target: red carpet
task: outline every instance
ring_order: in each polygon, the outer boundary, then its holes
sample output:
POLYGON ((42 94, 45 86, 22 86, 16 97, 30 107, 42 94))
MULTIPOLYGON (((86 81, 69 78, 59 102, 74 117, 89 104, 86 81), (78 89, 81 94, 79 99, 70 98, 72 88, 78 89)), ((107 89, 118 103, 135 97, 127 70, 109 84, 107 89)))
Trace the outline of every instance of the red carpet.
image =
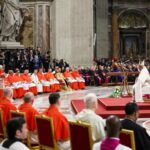
MULTIPOLYGON (((98 102, 103 105, 103 107, 107 110, 124 110, 124 108, 127 103, 132 101, 132 98, 100 98, 102 99, 98 99, 98 102)), ((146 102, 144 103, 137 103, 139 107, 140 110, 150 110, 150 103, 146 102)))
MULTIPOLYGON (((108 117, 110 115, 117 115, 122 118, 125 117, 124 108, 127 103, 131 101, 131 98, 100 98, 102 99, 98 99, 98 110, 97 108, 96 113, 104 118, 108 117)), ((140 117, 143 118, 150 118, 150 103, 148 102, 144 102, 146 103, 137 103, 140 109, 140 117)), ((76 113, 80 112, 85 107, 84 104, 83 100, 73 100, 72 99, 71 104, 75 112, 76 113)))

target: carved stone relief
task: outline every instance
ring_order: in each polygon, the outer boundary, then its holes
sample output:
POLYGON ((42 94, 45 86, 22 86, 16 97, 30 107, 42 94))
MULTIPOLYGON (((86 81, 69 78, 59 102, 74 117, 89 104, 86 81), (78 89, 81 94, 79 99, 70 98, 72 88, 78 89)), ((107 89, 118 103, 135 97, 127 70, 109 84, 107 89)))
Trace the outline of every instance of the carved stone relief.
POLYGON ((26 14, 24 19, 20 34, 20 38, 21 44, 22 44, 26 47, 33 47, 34 45, 33 37, 34 23, 33 24, 34 20, 33 22, 34 18, 34 8, 29 8, 29 10, 28 14, 26 14))

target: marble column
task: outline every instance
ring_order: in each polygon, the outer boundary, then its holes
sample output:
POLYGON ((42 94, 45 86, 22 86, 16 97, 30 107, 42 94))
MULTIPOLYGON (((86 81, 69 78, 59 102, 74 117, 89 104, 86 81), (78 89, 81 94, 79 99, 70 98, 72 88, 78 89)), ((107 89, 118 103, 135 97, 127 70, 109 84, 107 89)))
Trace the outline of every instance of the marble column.
POLYGON ((112 43, 113 57, 118 57, 119 55, 119 38, 118 23, 118 15, 116 11, 113 11, 112 18, 112 43))
POLYGON ((109 43, 110 45, 109 40, 109 36, 108 31, 109 33, 108 18, 108 0, 96 0, 96 32, 97 36, 96 49, 96 54, 97 58, 108 58, 109 56, 109 52, 110 48, 109 43))
POLYGON ((71 26, 70 30, 71 34, 71 64, 87 66, 91 66, 92 65, 93 57, 93 52, 94 54, 93 47, 93 0, 72 0, 71 9, 71 26))
POLYGON ((56 0, 58 1, 53 1, 51 7, 51 33, 52 57, 55 58, 60 59, 64 59, 72 65, 82 65, 86 66, 92 64, 93 56, 93 42, 92 44, 93 38, 93 0, 56 0))

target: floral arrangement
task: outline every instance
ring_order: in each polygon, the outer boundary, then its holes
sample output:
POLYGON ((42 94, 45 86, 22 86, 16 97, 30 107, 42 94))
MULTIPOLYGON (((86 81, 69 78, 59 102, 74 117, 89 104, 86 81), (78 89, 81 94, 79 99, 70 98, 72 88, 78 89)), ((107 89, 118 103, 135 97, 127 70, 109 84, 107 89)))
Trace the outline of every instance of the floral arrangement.
POLYGON ((110 97, 114 98, 118 98, 121 97, 122 93, 120 87, 116 87, 115 89, 110 96, 110 97))

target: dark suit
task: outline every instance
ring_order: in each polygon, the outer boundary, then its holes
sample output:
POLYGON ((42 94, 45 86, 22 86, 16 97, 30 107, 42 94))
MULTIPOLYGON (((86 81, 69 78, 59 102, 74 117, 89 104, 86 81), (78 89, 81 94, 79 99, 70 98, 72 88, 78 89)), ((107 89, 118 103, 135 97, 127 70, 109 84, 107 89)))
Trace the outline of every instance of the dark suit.
POLYGON ((122 128, 124 129, 133 130, 134 132, 135 138, 136 150, 150 150, 150 136, 147 134, 146 129, 134 122, 128 119, 124 119, 122 122, 122 128))

